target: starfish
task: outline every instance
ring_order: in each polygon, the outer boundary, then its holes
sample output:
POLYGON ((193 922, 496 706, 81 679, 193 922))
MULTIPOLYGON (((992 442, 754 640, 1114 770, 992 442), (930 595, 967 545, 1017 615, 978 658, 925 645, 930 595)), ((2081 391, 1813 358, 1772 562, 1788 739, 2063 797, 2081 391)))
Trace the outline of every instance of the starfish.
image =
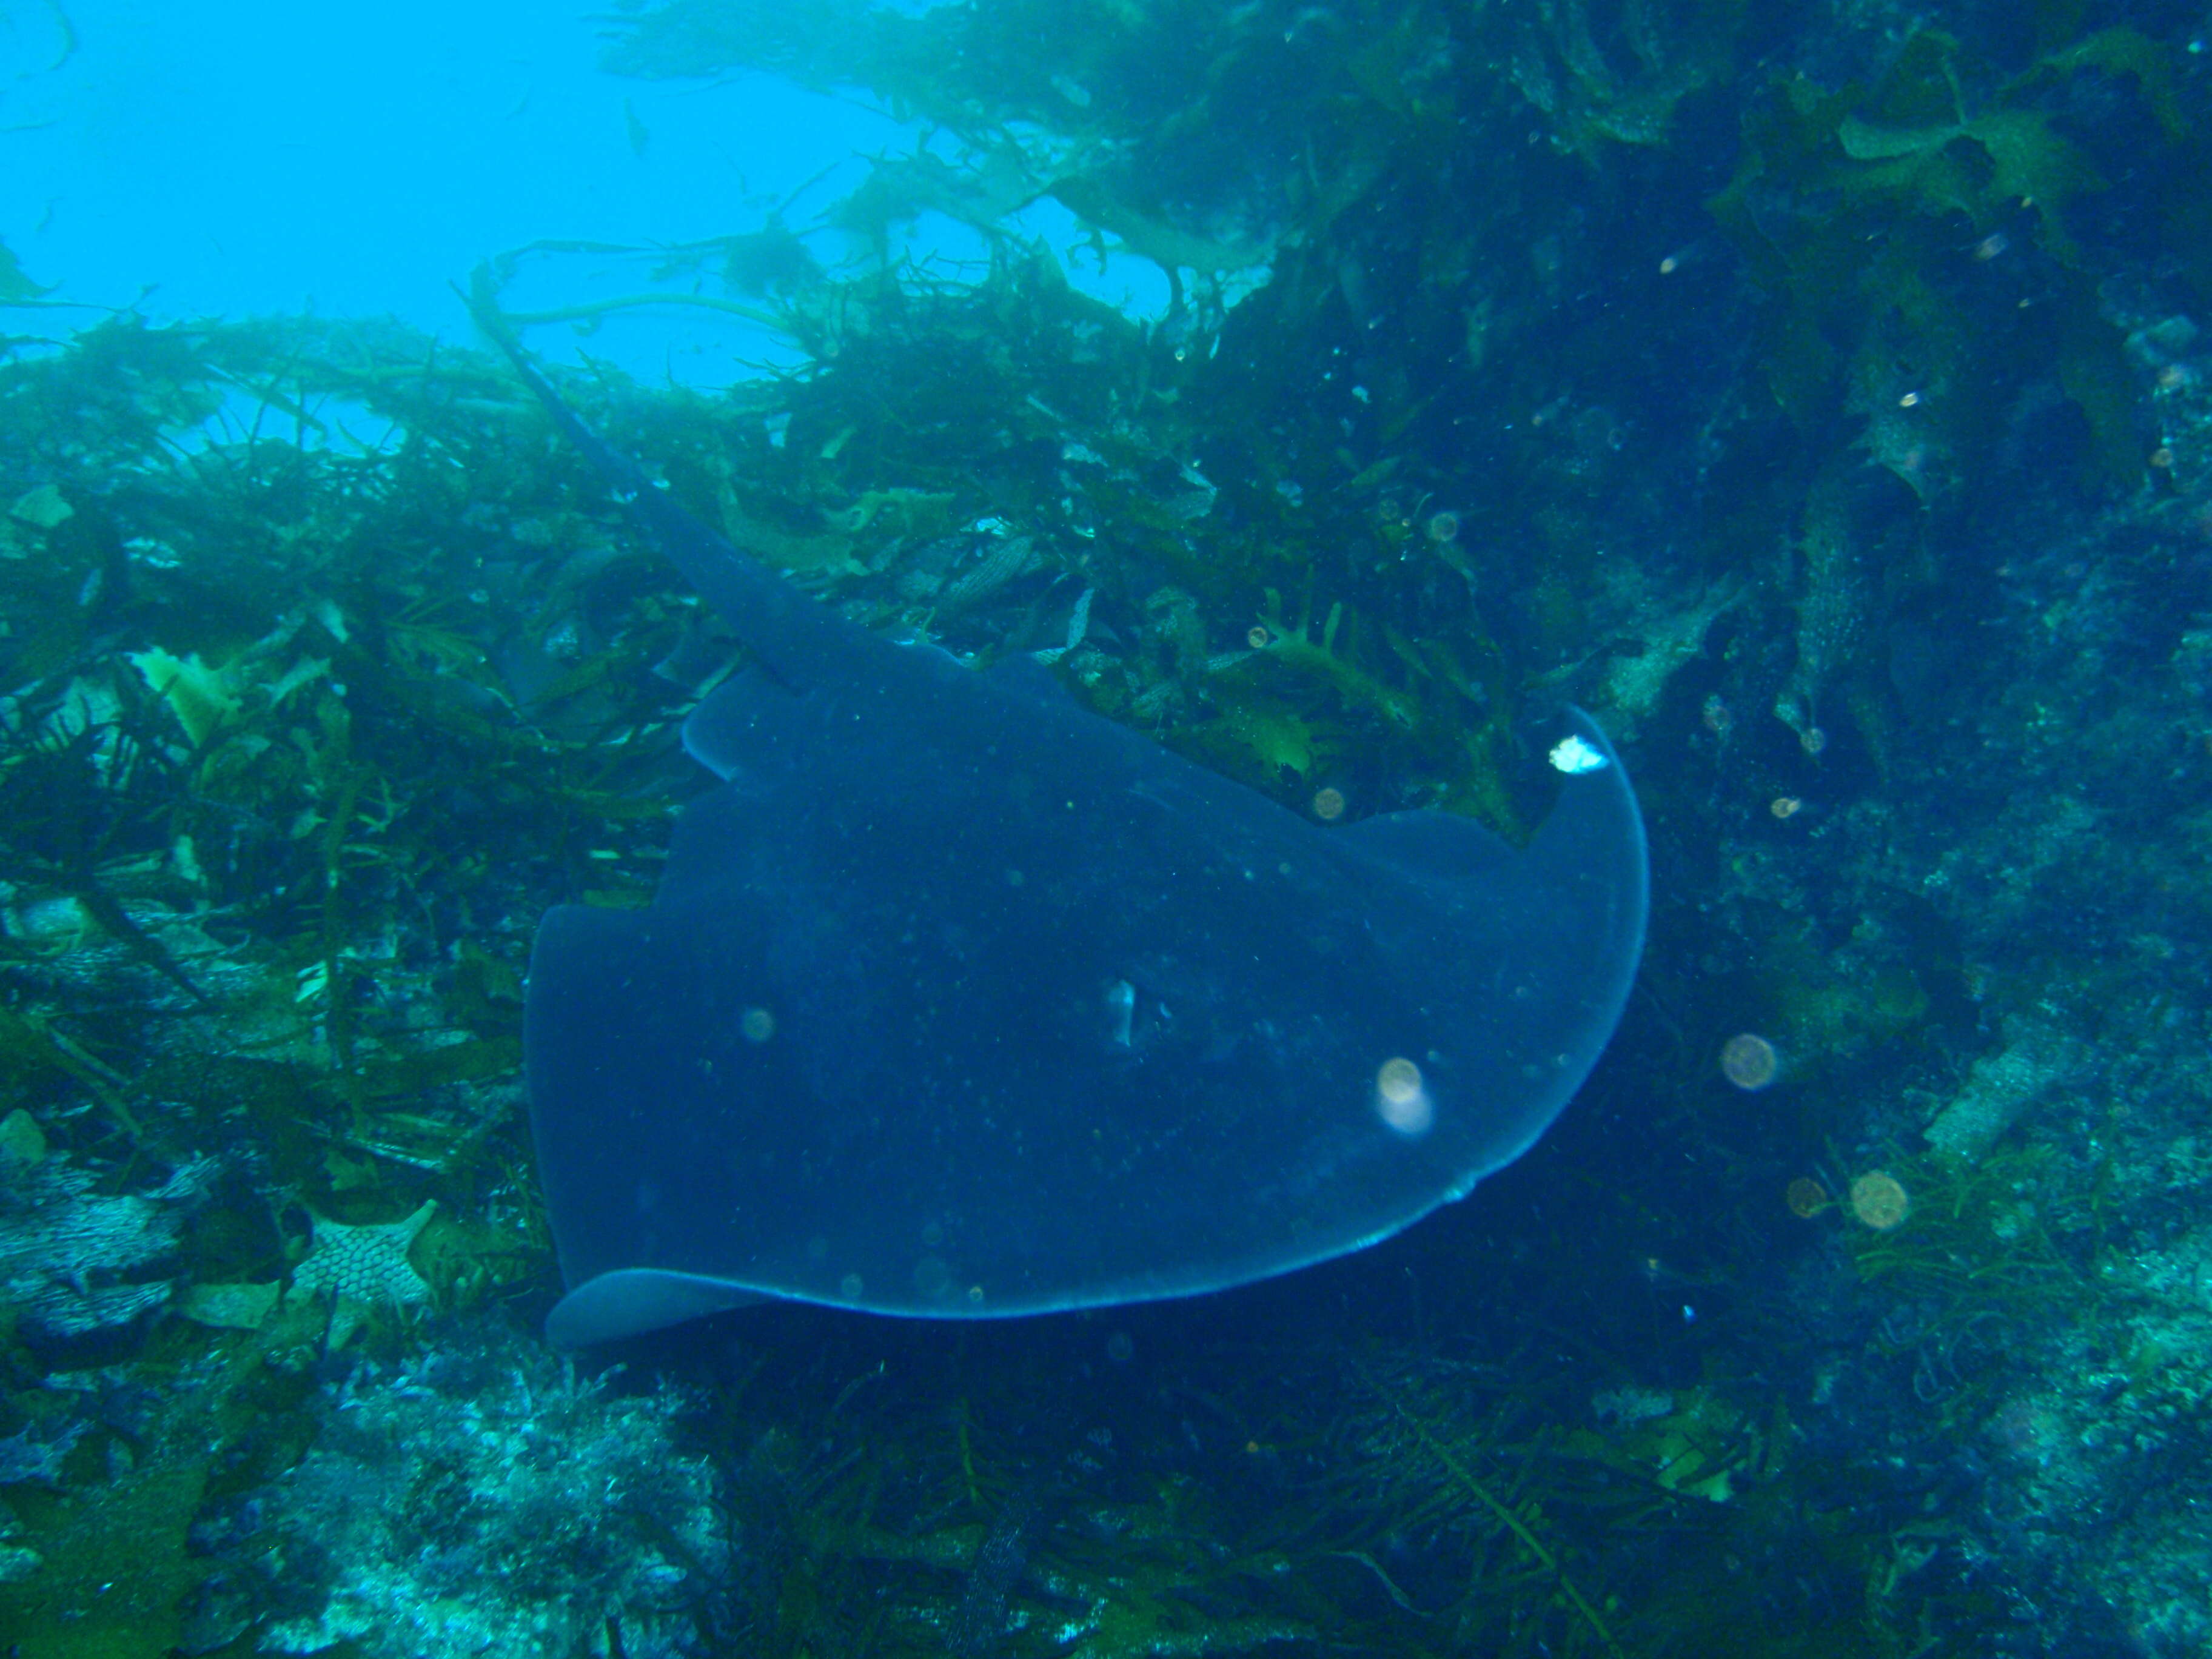
POLYGON ((429 1200, 401 1221, 378 1224, 348 1224, 330 1220, 310 1211, 312 1243, 309 1252, 293 1271, 293 1290, 295 1296, 335 1291, 340 1300, 368 1304, 416 1304, 429 1298, 429 1286, 407 1260, 411 1245, 437 1209, 436 1200, 429 1200))

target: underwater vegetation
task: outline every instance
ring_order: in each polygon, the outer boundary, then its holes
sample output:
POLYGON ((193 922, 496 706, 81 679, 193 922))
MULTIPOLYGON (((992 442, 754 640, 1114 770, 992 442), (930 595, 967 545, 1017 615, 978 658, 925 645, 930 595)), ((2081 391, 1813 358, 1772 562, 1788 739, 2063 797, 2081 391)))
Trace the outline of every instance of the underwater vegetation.
POLYGON ((1543 1147, 1466 1202, 1368 1255, 1213 1301, 958 1334, 785 1308, 565 1370, 530 1335, 555 1289, 519 1108, 520 993, 531 930, 554 902, 642 903, 696 774, 673 724, 741 659, 490 359, 366 323, 110 323, 62 346, 16 312, 0 371, 0 1638, 29 1656, 266 1651, 480 1652, 531 1636, 570 1653, 2179 1655, 2201 1651, 2212 1342, 2207 836, 2212 834, 2212 306, 2202 17, 2162 4, 1993 8, 958 6, 909 16, 701 3, 624 13, 612 61, 641 75, 758 64, 817 84, 867 87, 946 135, 834 210, 854 256, 825 264, 787 228, 649 259, 782 326, 811 362, 710 397, 574 373, 562 390, 686 504, 854 621, 978 657, 1029 652, 1098 708, 1325 823, 1437 804, 1518 834, 1532 817, 1512 787, 1528 716, 1572 696, 1620 737, 1654 828, 1654 941, 1616 1048, 1543 1147), (1042 194, 1176 276, 1168 314, 1135 323, 1087 299, 1005 216, 1042 194), (994 254, 973 281, 901 266, 885 232, 926 209, 977 227, 994 254), (1755 1090, 1721 1069, 1744 1035, 1767 1046, 1755 1090))
POLYGON ((674 1426, 684 1404, 672 1391, 616 1393, 607 1379, 581 1379, 505 1322, 493 1321, 389 1369, 366 1365, 335 1390, 311 1449, 264 1485, 229 1493, 196 1516, 189 1544, 209 1570, 185 1608, 182 1646, 195 1654, 221 1650, 250 1630, 259 1652, 319 1654, 343 1644, 362 1655, 581 1653, 617 1644, 628 1655, 712 1653, 731 1629, 738 1545, 711 1462, 677 1447, 674 1426))

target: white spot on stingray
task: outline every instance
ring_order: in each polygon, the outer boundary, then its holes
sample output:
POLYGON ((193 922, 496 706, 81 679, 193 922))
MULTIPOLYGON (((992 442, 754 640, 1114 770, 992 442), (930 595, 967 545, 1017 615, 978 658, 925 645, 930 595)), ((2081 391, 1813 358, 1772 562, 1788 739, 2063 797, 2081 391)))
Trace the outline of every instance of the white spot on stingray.
POLYGON ((1567 775, 1578 775, 1604 769, 1609 764, 1607 757, 1577 734, 1567 737, 1552 748, 1548 755, 1549 763, 1556 769, 1567 775))
POLYGON ((1105 995, 1109 1026, 1110 1039, 1116 1046, 1127 1048, 1132 1045, 1135 994, 1133 986, 1125 980, 1117 980, 1107 988, 1105 995))
POLYGON ((1387 1127, 1408 1139, 1415 1139, 1425 1133, 1433 1123, 1434 1107, 1417 1065, 1407 1058, 1395 1057, 1383 1061, 1376 1074, 1375 1109, 1387 1127))

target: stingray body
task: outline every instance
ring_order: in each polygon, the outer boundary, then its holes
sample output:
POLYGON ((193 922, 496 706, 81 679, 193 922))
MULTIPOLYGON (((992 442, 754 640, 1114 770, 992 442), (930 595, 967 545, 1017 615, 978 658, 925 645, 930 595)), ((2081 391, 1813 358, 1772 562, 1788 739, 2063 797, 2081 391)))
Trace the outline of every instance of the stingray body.
POLYGON ((979 671, 849 625, 684 514, 580 422, 517 353, 517 366, 677 566, 748 644, 750 662, 690 716, 685 745, 723 781, 684 809, 656 902, 641 911, 562 906, 544 919, 528 981, 526 1049, 534 1141, 568 1292, 548 1326, 558 1343, 591 1343, 769 1297, 920 1317, 994 1317, 1181 1296, 1238 1285, 1362 1248, 1396 1232, 1524 1152, 1579 1086, 1616 1024, 1640 952, 1647 904, 1644 840, 1630 785, 1593 724, 1570 714, 1588 759, 1524 850, 1458 817, 1419 811, 1324 829, 1086 710, 1027 659, 979 671))

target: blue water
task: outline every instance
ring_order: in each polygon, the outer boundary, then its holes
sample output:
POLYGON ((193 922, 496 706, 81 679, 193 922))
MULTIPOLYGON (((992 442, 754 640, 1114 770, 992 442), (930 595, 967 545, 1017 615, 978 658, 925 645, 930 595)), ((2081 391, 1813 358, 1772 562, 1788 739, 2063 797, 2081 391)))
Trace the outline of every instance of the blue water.
MULTIPOLYGON (((301 7, 276 3, 143 4, 94 3, 17 7, 0 24, 9 158, 0 199, 8 246, 32 277, 71 304, 177 319, 315 310, 325 316, 393 316, 441 337, 468 335, 448 285, 489 255, 543 241, 639 249, 752 232, 778 215, 835 258, 844 240, 808 222, 865 176, 865 157, 912 155, 930 135, 853 92, 811 90, 756 70, 647 82, 599 69, 611 21, 600 13, 543 3, 301 7)), ((626 317, 593 341, 594 357, 679 381, 714 377, 730 353, 781 366, 799 361, 783 338, 726 318, 693 311, 679 318, 626 317)), ((550 289, 563 301, 635 289, 647 264, 608 254, 572 256, 550 289)), ((1157 269, 1121 259, 1105 274, 1092 259, 1076 275, 1111 302, 1157 310, 1165 287, 1157 269)), ((913 256, 959 266, 981 256, 973 233, 941 218, 909 228, 913 256)), ((1080 229, 1048 204, 1032 222, 1066 245, 1080 229)))

